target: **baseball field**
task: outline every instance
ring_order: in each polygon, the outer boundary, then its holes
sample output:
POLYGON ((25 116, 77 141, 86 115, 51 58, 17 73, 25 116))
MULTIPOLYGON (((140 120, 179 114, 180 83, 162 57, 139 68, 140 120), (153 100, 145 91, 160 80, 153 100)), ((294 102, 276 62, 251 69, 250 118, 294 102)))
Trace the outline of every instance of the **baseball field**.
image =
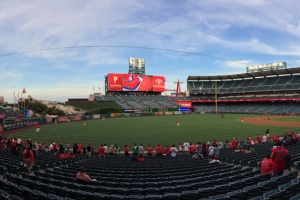
POLYGON ((219 140, 232 140, 235 136, 239 139, 245 139, 249 134, 253 137, 264 133, 268 128, 270 134, 276 134, 283 135, 287 130, 292 131, 300 132, 300 117, 290 117, 270 116, 269 120, 267 116, 257 116, 241 114, 225 114, 225 119, 219 119, 216 114, 194 114, 190 115, 179 115, 159 116, 137 117, 108 118, 105 120, 87 120, 85 127, 82 121, 64 123, 50 124, 41 127, 40 133, 35 133, 35 127, 28 128, 25 130, 19 129, 18 132, 13 132, 7 137, 20 137, 26 140, 31 139, 38 142, 52 141, 67 143, 81 142, 86 145, 89 143, 96 147, 104 143, 108 145, 117 144, 122 147, 126 144, 132 147, 135 142, 147 146, 150 144, 154 146, 158 144, 166 145, 182 143, 186 140, 191 142, 219 140), (180 126, 175 125, 177 120, 180 120, 180 126), (244 117, 244 124, 239 120, 244 117))

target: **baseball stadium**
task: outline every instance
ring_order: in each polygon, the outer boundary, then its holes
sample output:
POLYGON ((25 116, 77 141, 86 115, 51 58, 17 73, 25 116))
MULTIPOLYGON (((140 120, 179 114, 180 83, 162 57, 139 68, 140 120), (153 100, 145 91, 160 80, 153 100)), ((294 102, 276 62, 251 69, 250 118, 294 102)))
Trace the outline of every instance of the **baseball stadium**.
POLYGON ((300 68, 286 68, 286 62, 249 66, 246 73, 210 76, 188 76, 186 92, 182 92, 179 79, 176 88, 172 95, 163 95, 167 90, 165 86, 166 76, 158 75, 145 75, 144 59, 130 58, 128 74, 116 73, 108 73, 105 77, 105 94, 93 93, 87 99, 71 98, 63 104, 52 102, 45 107, 72 107, 77 113, 66 112, 47 116, 39 113, 33 105, 37 100, 30 98, 18 102, 19 110, 4 103, 4 97, 0 98, 3 104, 0 108, 1 138, 0 185, 1 199, 76 199, 80 200, 93 199, 146 199, 150 200, 167 199, 219 199, 299 199, 300 180, 298 174, 300 159, 298 136, 300 129, 300 106, 299 102, 300 68), (272 164, 263 164, 267 153, 272 153, 273 159, 272 164), (275 156, 281 152, 285 157, 279 164, 275 156), (283 167, 272 173, 272 165, 281 167, 283 162, 283 167))

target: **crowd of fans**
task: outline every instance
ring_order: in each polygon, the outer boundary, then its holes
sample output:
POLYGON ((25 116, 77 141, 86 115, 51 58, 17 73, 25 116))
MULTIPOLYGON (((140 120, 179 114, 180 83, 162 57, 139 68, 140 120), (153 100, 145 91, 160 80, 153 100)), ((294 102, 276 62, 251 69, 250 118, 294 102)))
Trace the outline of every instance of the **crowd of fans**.
MULTIPOLYGON (((297 142, 297 134, 294 132, 288 132, 282 137, 275 135, 270 136, 267 129, 266 133, 262 136, 259 134, 254 140, 249 134, 245 140, 238 140, 238 138, 234 138, 230 141, 226 140, 224 142, 215 140, 211 141, 190 143, 187 139, 183 144, 179 143, 178 145, 173 144, 165 146, 158 144, 154 148, 150 145, 144 148, 143 144, 138 145, 136 142, 132 148, 131 155, 129 145, 125 145, 123 149, 124 153, 124 156, 130 156, 131 161, 145 162, 148 156, 166 156, 175 157, 179 154, 190 154, 193 159, 208 159, 210 163, 219 162, 220 151, 232 149, 234 154, 241 153, 251 153, 255 152, 254 145, 262 145, 265 143, 273 142, 274 146, 271 153, 268 153, 265 158, 261 162, 261 173, 268 173, 274 177, 282 175, 285 169, 290 169, 291 157, 288 151, 284 149, 284 146, 293 144, 297 142)), ((94 146, 89 145, 85 146, 84 144, 75 142, 71 151, 68 141, 64 146, 61 141, 58 146, 55 141, 52 144, 47 141, 45 143, 37 142, 31 140, 25 141, 20 138, 13 138, 7 139, 0 135, 1 150, 10 147, 11 153, 15 155, 19 154, 19 150, 23 150, 23 163, 27 168, 28 173, 31 173, 31 170, 34 164, 34 158, 38 155, 40 151, 53 152, 53 156, 62 159, 74 159, 76 154, 85 154, 89 157, 91 157, 98 154, 100 159, 106 159, 107 155, 112 155, 119 156, 121 153, 121 149, 117 144, 108 146, 104 143, 98 148, 96 153, 94 146)), ((85 173, 82 167, 77 175, 77 178, 89 181, 93 180, 85 173)))

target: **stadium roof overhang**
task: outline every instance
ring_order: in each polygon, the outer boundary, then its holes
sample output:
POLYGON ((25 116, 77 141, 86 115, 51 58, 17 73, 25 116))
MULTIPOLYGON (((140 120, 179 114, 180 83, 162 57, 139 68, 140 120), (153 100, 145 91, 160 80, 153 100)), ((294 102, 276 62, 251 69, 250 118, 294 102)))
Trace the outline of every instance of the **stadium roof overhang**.
POLYGON ((188 81, 200 81, 205 80, 209 81, 222 80, 226 80, 243 79, 254 78, 263 77, 274 76, 287 75, 300 74, 300 67, 296 68, 289 68, 277 70, 267 71, 256 72, 248 73, 237 74, 227 75, 221 75, 203 76, 188 76, 187 82, 188 81))

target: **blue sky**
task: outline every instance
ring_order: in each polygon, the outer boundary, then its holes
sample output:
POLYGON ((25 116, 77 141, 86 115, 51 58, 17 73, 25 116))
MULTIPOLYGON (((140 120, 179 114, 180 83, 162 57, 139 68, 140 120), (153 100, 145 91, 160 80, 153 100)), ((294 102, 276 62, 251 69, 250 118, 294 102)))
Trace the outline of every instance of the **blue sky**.
POLYGON ((205 0, 175 1, 168 0, 152 1, 119 1, 115 0, 105 1, 70 0, 60 1, 15 1, 0 1, 0 55, 25 51, 59 47, 87 45, 114 46, 132 46, 158 48, 192 52, 220 57, 245 63, 245 65, 237 63, 200 56, 171 52, 137 49, 115 48, 88 48, 66 49, 36 52, 9 56, 0 56, 0 96, 4 96, 6 101, 13 102, 13 92, 19 93, 25 86, 27 94, 39 99, 65 101, 69 98, 87 98, 89 94, 93 92, 93 87, 103 89, 104 83, 104 75, 110 72, 121 73, 128 73, 128 57, 144 58, 146 65, 146 74, 153 75, 163 75, 166 79, 166 88, 173 89, 177 86, 173 83, 179 79, 184 82, 181 90, 186 90, 186 80, 189 75, 215 75, 245 73, 247 65, 269 63, 280 61, 286 61, 288 67, 300 67, 300 5, 297 1, 259 0, 244 1, 238 0, 219 0, 209 1, 205 0))

